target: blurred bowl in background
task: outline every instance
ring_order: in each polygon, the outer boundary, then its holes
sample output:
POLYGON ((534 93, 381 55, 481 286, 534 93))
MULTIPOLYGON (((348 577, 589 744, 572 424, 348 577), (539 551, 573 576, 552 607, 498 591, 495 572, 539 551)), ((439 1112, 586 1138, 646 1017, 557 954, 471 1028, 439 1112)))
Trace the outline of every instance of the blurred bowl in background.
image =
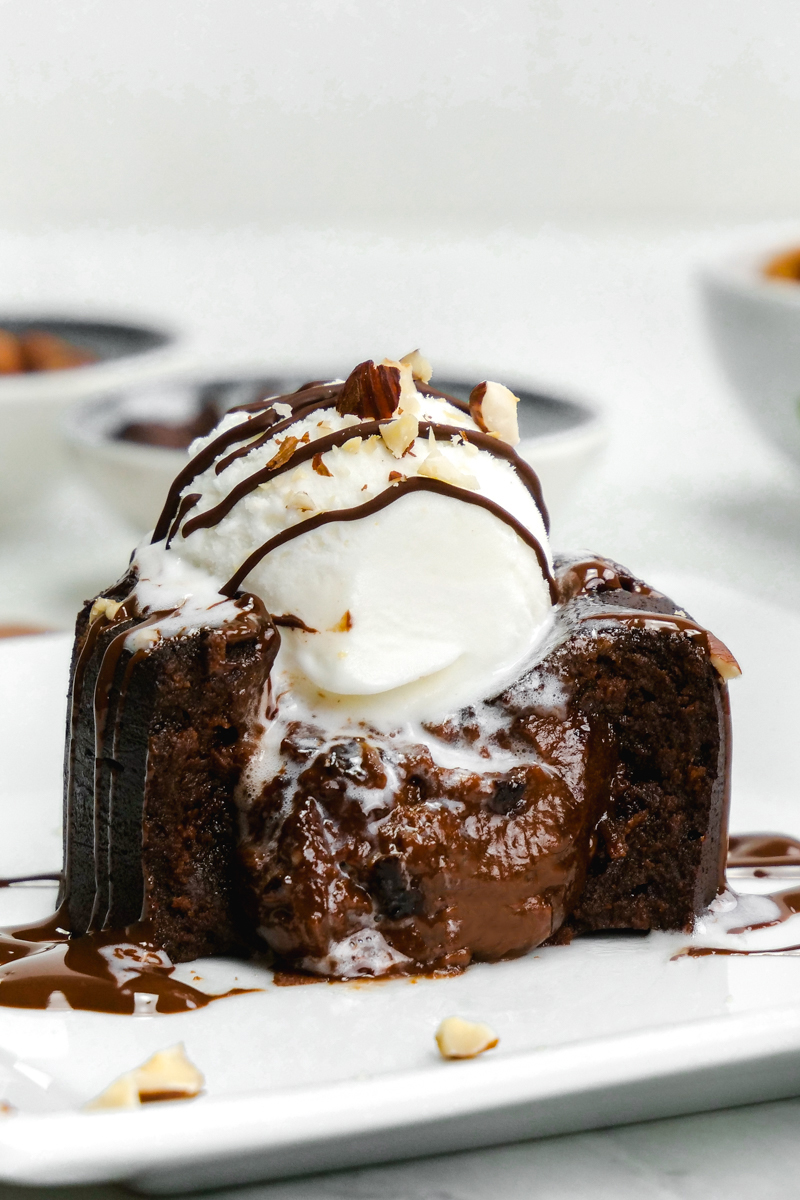
MULTIPOLYGON (((227 409, 273 395, 293 392, 310 378, 336 378, 336 373, 310 370, 303 373, 279 373, 221 378, 176 378, 96 398, 75 407, 65 417, 61 429, 73 457, 86 478, 113 507, 144 533, 155 525, 170 484, 188 460, 188 446, 195 437, 210 431, 227 409)), ((606 426, 597 409, 583 401, 545 394, 510 383, 519 399, 520 452, 538 472, 551 515, 559 516, 579 481, 607 441, 606 426)), ((473 384, 436 376, 436 388, 467 400, 473 384)))
POLYGON ((793 245, 791 238, 776 245, 774 239, 755 248, 705 265, 700 274, 700 284, 710 336, 733 390, 767 438, 800 465, 800 250, 800 232, 793 245))
POLYGON ((32 479, 38 487, 56 475, 65 462, 58 424, 65 410, 78 399, 99 394, 149 377, 154 372, 163 372, 169 361, 169 355, 176 342, 176 335, 166 328, 134 323, 58 318, 47 315, 5 316, 0 313, 0 329, 13 335, 44 334, 54 350, 60 346, 78 352, 70 357, 92 359, 78 365, 0 374, 0 523, 12 518, 30 490, 32 479))
POLYGON ((188 448, 194 438, 210 431, 227 409, 300 386, 305 380, 263 376, 212 378, 189 377, 169 378, 98 397, 74 406, 62 419, 61 432, 70 455, 85 478, 115 510, 127 519, 143 533, 155 525, 171 482, 189 459, 188 448))

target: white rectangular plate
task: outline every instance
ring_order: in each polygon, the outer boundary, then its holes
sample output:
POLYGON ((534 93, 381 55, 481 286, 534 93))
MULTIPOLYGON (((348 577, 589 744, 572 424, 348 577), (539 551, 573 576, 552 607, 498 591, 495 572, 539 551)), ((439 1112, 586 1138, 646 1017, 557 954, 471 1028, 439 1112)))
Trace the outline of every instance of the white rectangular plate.
MULTIPOLYGON (((670 961, 687 939, 678 933, 643 937, 601 937, 539 950, 519 961, 473 967, 460 977, 277 988, 268 972, 246 963, 211 959, 179 968, 180 976, 214 992, 236 985, 264 988, 186 1015, 127 1017, 77 1012, 40 1012, 0 1008, 0 1095, 18 1110, 0 1121, 0 1181, 57 1184, 121 1179, 152 1192, 210 1186, 489 1144, 800 1093, 800 959, 714 957, 670 961), (196 1101, 167 1103, 132 1112, 87 1114, 80 1107, 116 1076, 179 1040, 206 1077, 206 1093, 196 1101), (437 1054, 432 1036, 441 1019, 453 1013, 488 1022, 500 1037, 498 1047, 475 1061, 446 1064, 437 1054)), ((743 661, 746 676, 732 687, 737 737, 734 828, 800 829, 790 757, 800 714, 793 695, 782 696, 779 679, 800 677, 800 618, 691 579, 659 582, 732 646, 743 661)), ((69 637, 57 635, 0 643, 0 874, 45 871, 60 866, 60 779, 69 637)), ((55 889, 31 886, 0 891, 0 921, 7 924, 51 912, 55 889)), ((783 942, 800 942, 796 918, 778 934, 783 942)))

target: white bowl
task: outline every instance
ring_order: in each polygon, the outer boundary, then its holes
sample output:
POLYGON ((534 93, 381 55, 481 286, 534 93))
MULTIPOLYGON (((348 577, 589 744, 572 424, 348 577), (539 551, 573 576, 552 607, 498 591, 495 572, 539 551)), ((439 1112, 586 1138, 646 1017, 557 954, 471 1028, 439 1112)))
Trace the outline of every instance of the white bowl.
MULTIPOLYGON (((777 242, 773 239, 749 250, 706 265, 701 272, 700 281, 707 321, 712 340, 733 390, 762 431, 778 448, 800 465, 800 284, 766 277, 763 270, 769 262, 793 245, 790 238, 777 242)), ((800 246, 800 231, 794 245, 800 246)))
MULTIPOLYGON (((73 457, 85 476, 112 506, 143 532, 153 528, 162 508, 169 485, 188 460, 188 452, 119 440, 115 434, 130 421, 152 420, 181 421, 201 405, 201 395, 215 390, 221 410, 263 395, 291 392, 307 378, 335 377, 328 372, 311 370, 303 374, 268 374, 220 380, 176 379, 94 399, 74 408, 62 422, 62 431, 73 457)), ((550 514, 560 514, 582 476, 607 442, 607 429, 597 410, 585 402, 536 392, 528 386, 510 384, 522 401, 519 408, 521 440, 518 449, 539 475, 550 514)), ((436 386, 455 395, 469 396, 470 385, 458 380, 436 378, 436 386)))
POLYGON ((236 405, 300 385, 304 380, 255 376, 215 379, 184 374, 155 381, 91 399, 73 407, 62 418, 60 431, 71 459, 106 502, 142 532, 153 529, 173 479, 189 460, 188 451, 121 440, 118 433, 130 422, 154 421, 175 425, 194 416, 206 400, 216 400, 220 413, 236 405))
POLYGON ((12 519, 24 503, 34 480, 38 489, 56 475, 65 462, 58 423, 66 409, 78 399, 96 395, 164 370, 169 362, 176 336, 170 330, 131 323, 56 318, 40 315, 6 317, 0 313, 0 327, 15 332, 26 328, 46 330, 92 351, 99 357, 96 363, 69 369, 0 376, 0 523, 12 519))

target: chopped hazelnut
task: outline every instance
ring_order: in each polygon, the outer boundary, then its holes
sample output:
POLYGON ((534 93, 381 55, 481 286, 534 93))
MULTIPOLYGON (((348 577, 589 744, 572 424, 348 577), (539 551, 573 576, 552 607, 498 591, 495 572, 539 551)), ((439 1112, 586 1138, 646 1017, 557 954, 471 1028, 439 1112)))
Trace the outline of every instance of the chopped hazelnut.
POLYGON ((484 381, 476 386, 471 393, 469 405, 471 415, 482 431, 497 436, 512 446, 517 445, 520 441, 517 412, 518 398, 505 386, 496 382, 484 381))
POLYGON ((435 1035, 435 1039, 440 1053, 444 1059, 462 1059, 473 1058, 498 1044, 498 1037, 490 1027, 482 1023, 474 1023, 459 1017, 448 1017, 442 1021, 435 1035))
POLYGON ((187 1058, 183 1045, 180 1043, 167 1049, 154 1054, 136 1073, 139 1095, 142 1100, 168 1094, 189 1098, 197 1095, 203 1087, 204 1081, 203 1075, 187 1058))
POLYGON ((122 1075, 85 1107, 89 1111, 139 1107, 141 1103, 167 1099, 185 1099, 195 1097, 202 1090, 204 1079, 201 1072, 187 1059, 183 1045, 179 1043, 165 1050, 157 1052, 141 1066, 122 1075))
POLYGON ((432 375, 432 368, 430 362, 421 355, 419 348, 405 355, 399 360, 401 364, 409 365, 412 372, 413 378, 418 379, 424 383, 428 383, 432 375))
POLYGON ((438 480, 456 487, 472 490, 480 490, 480 485, 475 477, 461 470, 440 452, 432 430, 429 434, 428 446, 429 450, 427 457, 418 469, 418 475, 438 480))
POLYGON ((314 502, 306 492, 300 491, 289 493, 286 499, 285 506, 301 512, 313 511, 316 507, 314 502))
POLYGON ((86 1111, 98 1111, 108 1109, 119 1109, 139 1107, 141 1103, 135 1077, 136 1072, 128 1072, 113 1082, 97 1097, 85 1106, 86 1111))
POLYGON ((105 597, 98 597, 94 602, 91 609, 89 623, 93 624, 95 620, 104 615, 109 621, 113 620, 117 612, 121 606, 121 602, 118 602, 105 597))
POLYGON ((416 388, 411 365, 402 361, 393 362, 389 360, 384 360, 384 365, 396 368, 399 372, 400 384, 400 391, 397 413, 409 413, 414 416, 420 416, 422 412, 422 407, 419 394, 416 388))
POLYGON ((417 437, 419 432, 419 426, 416 417, 408 412, 403 412, 398 418, 380 427, 380 435, 387 447, 395 458, 401 458, 417 437))
POLYGON ((332 477, 332 473, 328 468, 323 461, 322 454, 318 453, 312 458, 312 466, 315 472, 322 476, 332 477))

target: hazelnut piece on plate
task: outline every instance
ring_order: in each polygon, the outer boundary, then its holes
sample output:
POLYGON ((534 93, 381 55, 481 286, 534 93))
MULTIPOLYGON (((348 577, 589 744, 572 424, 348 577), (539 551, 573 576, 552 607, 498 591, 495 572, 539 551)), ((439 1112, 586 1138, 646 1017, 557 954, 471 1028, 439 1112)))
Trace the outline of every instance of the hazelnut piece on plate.
POLYGON ((157 1052, 141 1066, 124 1074, 113 1082, 97 1097, 84 1107, 86 1111, 96 1111, 139 1107, 143 1103, 164 1100, 187 1099, 197 1096, 204 1086, 204 1078, 200 1071, 187 1059, 183 1045, 180 1043, 167 1049, 157 1052))
POLYGON ((469 402, 470 414, 480 429, 487 433, 495 435, 512 446, 517 445, 520 441, 517 412, 518 398, 504 385, 490 381, 484 381, 476 386, 471 393, 469 402))
POLYGON ((459 1017, 453 1016, 442 1021, 435 1035, 435 1039, 441 1055, 446 1059, 463 1059, 472 1058, 496 1046, 499 1040, 493 1030, 486 1024, 471 1022, 459 1017))

